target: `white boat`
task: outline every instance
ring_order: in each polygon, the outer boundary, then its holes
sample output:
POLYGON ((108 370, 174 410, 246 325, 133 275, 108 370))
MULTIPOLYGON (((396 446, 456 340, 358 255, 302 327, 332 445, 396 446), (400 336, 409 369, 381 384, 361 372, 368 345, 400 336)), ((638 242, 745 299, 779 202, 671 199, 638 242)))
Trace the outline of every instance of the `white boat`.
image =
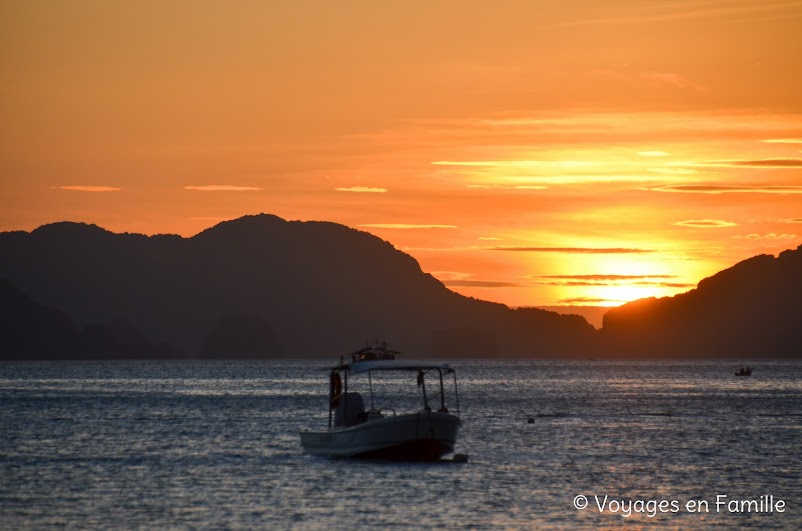
POLYGON ((329 418, 327 431, 304 431, 300 432, 301 444, 306 452, 315 455, 338 457, 358 457, 405 460, 435 460, 453 452, 461 422, 460 417, 456 373, 447 363, 435 361, 396 360, 397 353, 384 347, 368 347, 351 354, 347 363, 342 357, 339 364, 330 370, 329 418), (420 408, 409 412, 398 412, 381 401, 394 394, 399 384, 408 378, 408 383, 420 388, 420 408), (382 386, 379 380, 390 374, 395 375, 388 385, 382 386), (368 410, 362 395, 354 389, 366 390, 368 397, 368 410), (453 393, 449 388, 443 380, 453 378, 453 393), (448 410, 447 398, 453 401, 453 411, 448 410), (381 393, 382 389, 391 389, 391 393, 381 393))

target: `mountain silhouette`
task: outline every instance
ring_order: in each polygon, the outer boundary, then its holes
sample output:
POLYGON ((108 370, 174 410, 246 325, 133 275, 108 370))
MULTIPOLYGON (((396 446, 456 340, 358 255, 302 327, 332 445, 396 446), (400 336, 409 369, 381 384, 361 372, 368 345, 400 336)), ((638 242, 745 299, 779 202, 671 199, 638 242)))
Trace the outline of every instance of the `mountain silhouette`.
POLYGON ((119 320, 108 323, 95 323, 82 328, 77 326, 70 317, 58 310, 39 305, 5 279, 0 279, 0 360, 49 359, 103 359, 108 357, 125 358, 147 358, 176 357, 179 352, 167 346, 154 344, 129 324, 119 320))
POLYGON ((701 281, 695 289, 673 297, 642 299, 611 310, 603 318, 602 338, 609 352, 619 355, 646 357, 655 355, 677 357, 741 357, 802 358, 802 327, 800 321, 802 302, 802 245, 796 249, 784 251, 776 258, 770 255, 755 256, 701 281))
MULTIPOLYGON (((350 351, 368 341, 385 340, 409 356, 550 356, 585 355, 593 349, 598 332, 579 316, 565 316, 539 309, 516 309, 455 294, 429 274, 423 273, 415 260, 378 237, 334 223, 287 221, 275 216, 262 214, 221 223, 190 238, 168 235, 115 234, 94 225, 66 222, 45 225, 30 232, 0 232, 0 278, 5 278, 40 308, 53 309, 73 322, 79 334, 98 326, 115 338, 124 338, 127 352, 138 343, 147 353, 216 357, 332 356, 350 351)), ((31 321, 49 329, 48 318, 31 314, 31 321)), ((99 345, 81 342, 97 355, 99 345)), ((24 304, 18 298, 8 304, 24 304)))
POLYGON ((79 344, 79 331, 71 319, 60 311, 37 304, 4 278, 0 280, 0 359, 32 359, 48 355, 53 358, 66 357, 77 351, 79 344))
POLYGON ((755 256, 700 282, 695 290, 671 297, 635 301, 605 313, 602 330, 597 331, 580 317, 531 308, 516 309, 459 295, 422 270, 415 260, 378 237, 334 223, 288 221, 264 214, 221 223, 190 238, 168 235, 115 234, 94 225, 66 222, 45 225, 30 232, 0 232, 0 359, 203 357, 243 358, 308 356, 329 358, 376 340, 386 341, 409 356, 470 357, 551 357, 601 355, 639 357, 802 357, 802 329, 798 324, 802 294, 802 247, 773 256, 755 256))

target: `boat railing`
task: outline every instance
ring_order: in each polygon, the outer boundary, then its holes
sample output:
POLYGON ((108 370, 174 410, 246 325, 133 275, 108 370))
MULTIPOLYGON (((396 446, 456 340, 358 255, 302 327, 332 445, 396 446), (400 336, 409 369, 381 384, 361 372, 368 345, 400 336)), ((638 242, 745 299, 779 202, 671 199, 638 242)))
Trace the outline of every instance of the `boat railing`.
POLYGON ((427 401, 426 408, 431 409, 430 403, 432 402, 436 403, 437 400, 440 399, 441 404, 439 409, 445 409, 444 399, 444 395, 442 390, 436 391, 427 396, 427 401))
POLYGON ((347 364, 342 356, 339 365, 331 368, 331 381, 329 407, 329 428, 340 425, 339 418, 350 418, 349 414, 352 407, 348 402, 350 374, 367 374, 368 384, 369 410, 360 409, 356 414, 362 422, 375 418, 381 418, 383 410, 392 411, 393 416, 398 416, 394 408, 378 408, 374 406, 375 397, 372 372, 388 370, 417 371, 417 384, 421 391, 423 402, 422 411, 454 414, 460 416, 459 394, 456 373, 448 364, 436 364, 426 363, 419 365, 411 364, 393 365, 376 368, 372 365, 361 365, 361 362, 376 361, 394 361, 397 353, 388 349, 383 345, 379 347, 367 347, 350 355, 351 362, 347 364), (453 392, 446 392, 445 378, 450 375, 453 379, 453 392))
POLYGON ((436 368, 436 375, 438 380, 434 386, 432 391, 427 392, 426 377, 433 370, 419 370, 418 375, 418 386, 422 388, 424 411, 431 411, 434 409, 439 412, 450 412, 446 405, 446 387, 444 383, 444 376, 450 374, 453 376, 453 383, 454 387, 453 392, 454 404, 456 407, 456 416, 460 416, 459 399, 456 375, 455 371, 450 368, 436 368))

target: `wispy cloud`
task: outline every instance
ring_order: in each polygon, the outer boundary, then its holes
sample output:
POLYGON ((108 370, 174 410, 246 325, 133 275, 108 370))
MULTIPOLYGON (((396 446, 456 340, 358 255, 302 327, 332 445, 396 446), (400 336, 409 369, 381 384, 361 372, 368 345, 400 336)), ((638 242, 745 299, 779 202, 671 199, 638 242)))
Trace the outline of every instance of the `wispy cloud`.
POLYGON ((686 168, 652 168, 648 171, 655 173, 666 175, 694 175, 700 172, 697 170, 686 168))
POLYGON ((706 90, 704 87, 694 82, 680 74, 672 72, 641 72, 640 77, 647 80, 667 84, 680 89, 690 89, 702 92, 706 90))
POLYGON ((502 239, 503 238, 495 237, 478 237, 478 240, 485 241, 501 241, 502 239))
POLYGON ((741 186, 725 185, 716 185, 700 184, 698 185, 669 185, 660 187, 648 188, 648 190, 658 192, 689 193, 717 194, 730 193, 752 193, 785 194, 793 194, 802 193, 802 186, 755 186, 745 185, 741 186))
POLYGON ((642 254, 655 252, 654 250, 634 248, 596 248, 574 247, 493 247, 487 249, 493 251, 535 252, 575 254, 642 254))
POLYGON ((78 185, 66 185, 62 186, 54 186, 50 189, 55 189, 71 191, 88 192, 113 192, 122 190, 118 187, 104 186, 78 185))
POLYGON ((797 136, 801 116, 797 114, 708 112, 646 111, 640 112, 580 112, 527 114, 513 113, 460 119, 428 120, 410 120, 401 127, 366 136, 365 141, 408 147, 438 148, 443 153, 472 153, 471 157, 456 154, 431 159, 435 166, 483 170, 498 162, 509 171, 517 169, 559 171, 573 164, 554 164, 567 158, 577 162, 589 162, 588 156, 598 156, 594 170, 609 168, 610 159, 603 153, 589 153, 580 148, 601 143, 644 148, 652 147, 656 150, 676 144, 679 137, 690 141, 711 140, 792 138, 797 136), (577 147, 568 151, 568 145, 577 147))
POLYGON ((670 153, 669 153, 662 151, 639 151, 638 155, 646 157, 665 157, 670 156, 670 153))
POLYGON ((676 278, 676 275, 632 275, 610 274, 587 274, 585 275, 543 275, 532 277, 532 278, 580 280, 593 281, 624 281, 650 279, 663 279, 676 278))
POLYGON ((459 228, 455 225, 443 224, 418 224, 396 223, 371 223, 369 224, 361 224, 357 226, 361 227, 387 229, 448 229, 459 228))
POLYGON ((696 162, 691 165, 695 166, 726 167, 762 167, 785 168, 795 168, 802 167, 802 159, 796 158, 773 158, 769 159, 745 160, 736 160, 706 161, 696 162))
POLYGON ((559 304, 576 305, 602 305, 612 303, 623 303, 628 301, 623 300, 607 299, 603 298, 581 297, 574 297, 572 298, 567 298, 558 300, 559 304))
POLYGON ((697 285, 692 283, 668 282, 635 282, 631 284, 636 286, 651 287, 676 288, 692 288, 697 285))
POLYGON ((463 175, 467 182, 465 186, 472 189, 501 190, 540 190, 548 188, 548 185, 563 185, 593 183, 641 182, 654 179, 649 175, 643 175, 646 170, 641 161, 634 161, 628 153, 615 161, 605 160, 605 156, 597 152, 586 152, 587 159, 563 160, 513 160, 442 160, 429 163, 434 166, 449 168, 447 175, 463 175))
POLYGON ((202 185, 200 186, 190 185, 184 187, 185 190, 202 191, 230 191, 234 192, 253 191, 260 191, 264 188, 258 187, 245 186, 223 185, 202 185))
POLYGON ((377 187, 373 187, 355 186, 353 187, 341 187, 335 188, 335 191, 345 192, 366 193, 384 193, 388 192, 388 188, 377 187))
POLYGON ((700 228, 722 228, 736 226, 736 223, 722 220, 708 219, 688 219, 690 220, 677 221, 674 225, 687 227, 700 228))
POLYGON ((779 12, 789 9, 798 9, 801 4, 797 1, 768 1, 757 3, 740 5, 708 3, 707 6, 699 3, 688 4, 666 2, 661 8, 659 4, 650 5, 648 10, 633 11, 632 15, 577 20, 556 25, 558 26, 621 25, 639 25, 651 22, 656 22, 660 23, 681 20, 705 18, 714 18, 719 19, 748 17, 760 13, 775 11, 779 12))
POLYGON ((777 139, 767 139, 761 141, 765 143, 798 144, 802 144, 802 138, 781 138, 777 139))
POLYGON ((457 271, 432 271, 431 274, 445 285, 460 288, 519 288, 526 285, 519 282, 502 281, 492 280, 480 280, 472 278, 474 275, 457 271))
POLYGON ((657 281, 651 282, 647 281, 627 282, 623 283, 617 282, 598 282, 576 281, 552 281, 550 282, 537 282, 537 284, 554 286, 569 287, 588 287, 611 286, 627 286, 646 287, 669 288, 685 288, 694 287, 694 284, 671 282, 661 282, 657 281))
POLYGON ((611 286, 628 286, 674 288, 685 288, 692 287, 695 285, 678 282, 670 282, 677 276, 669 275, 634 275, 594 274, 592 275, 550 275, 533 277, 531 278, 544 279, 535 281, 536 284, 570 287, 611 286))
POLYGON ((459 252, 469 252, 486 250, 486 248, 475 246, 463 246, 441 247, 422 247, 406 246, 404 247, 399 247, 399 250, 409 253, 418 252, 434 252, 438 253, 459 252))
POLYGON ((783 223, 802 223, 802 218, 792 218, 790 219, 783 219, 777 220, 778 222, 783 223))
POLYGON ((508 186, 498 185, 476 184, 470 184, 465 186, 468 188, 475 189, 504 190, 541 190, 548 189, 548 187, 543 185, 520 185, 508 186))
POLYGON ((442 281, 463 280, 470 279, 473 275, 469 273, 454 271, 431 271, 430 274, 438 279, 442 281))
POLYGON ((732 236, 733 239, 765 240, 793 240, 799 237, 797 234, 788 234, 784 233, 780 234, 774 233, 769 233, 762 235, 756 233, 752 233, 745 236, 732 236))
POLYGON ((442 281, 444 285, 452 287, 463 287, 486 288, 498 288, 523 287, 523 284, 513 282, 495 281, 473 280, 445 280, 447 281, 442 281))
POLYGON ((443 160, 430 162, 431 165, 444 166, 490 167, 527 168, 547 168, 570 169, 587 168, 593 166, 593 162, 584 161, 566 160, 498 160, 456 161, 443 160))
POLYGON ((452 271, 434 271, 430 273, 440 280, 445 286, 460 287, 495 288, 521 287, 525 284, 507 281, 494 281, 473 279, 474 274, 452 271))

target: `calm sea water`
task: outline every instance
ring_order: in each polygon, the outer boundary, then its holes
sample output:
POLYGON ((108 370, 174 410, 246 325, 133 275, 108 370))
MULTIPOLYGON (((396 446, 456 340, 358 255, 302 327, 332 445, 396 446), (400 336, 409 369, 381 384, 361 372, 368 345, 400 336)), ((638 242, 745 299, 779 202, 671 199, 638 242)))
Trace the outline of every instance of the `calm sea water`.
POLYGON ((7 529, 60 527, 75 528, 206 528, 311 529, 383 527, 502 528, 579 527, 657 524, 673 527, 751 527, 802 528, 802 364, 756 362, 752 378, 734 378, 737 362, 661 362, 657 363, 477 361, 453 361, 459 375, 463 425, 457 451, 469 454, 470 462, 422 464, 334 460, 303 455, 297 432, 326 425, 327 362, 249 361, 149 362, 57 362, 0 364, 0 527, 7 529), (725 505, 715 506, 718 501, 758 500, 766 495, 785 502, 784 512, 733 512, 725 505), (588 507, 579 511, 574 505, 579 494, 588 497, 588 507), (668 513, 656 508, 663 499, 668 513))

